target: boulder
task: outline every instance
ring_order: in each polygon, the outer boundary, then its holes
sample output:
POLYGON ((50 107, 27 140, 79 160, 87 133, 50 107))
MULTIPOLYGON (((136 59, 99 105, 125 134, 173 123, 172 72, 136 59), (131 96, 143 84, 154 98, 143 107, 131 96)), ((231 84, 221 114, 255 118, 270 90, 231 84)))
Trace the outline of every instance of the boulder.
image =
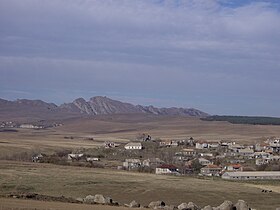
POLYGON ((216 210, 234 210, 234 207, 232 202, 230 201, 226 201, 228 200, 225 201, 219 206, 213 209, 216 210))
POLYGON ((162 201, 155 201, 151 202, 148 206, 150 208, 155 209, 159 209, 165 206, 165 203, 162 201))
POLYGON ((209 205, 207 206, 206 206, 200 210, 213 210, 213 208, 209 205))
POLYGON ((134 200, 127 206, 130 208, 140 208, 140 204, 134 200))
POLYGON ((96 194, 94 197, 94 203, 99 204, 104 204, 108 205, 113 204, 113 202, 111 198, 109 197, 104 197, 104 196, 100 194, 96 194))
POLYGON ((178 207, 179 210, 186 210, 188 208, 188 204, 186 203, 181 203, 178 207))
POLYGON ((190 202, 187 204, 188 203, 183 203, 178 206, 178 209, 181 210, 198 210, 201 208, 192 202, 190 202))
POLYGON ((82 203, 86 200, 85 199, 81 198, 76 198, 76 202, 77 201, 81 203, 82 203))
POLYGON ((236 210, 250 210, 250 209, 247 203, 243 200, 238 200, 238 202, 234 205, 236 210))
POLYGON ((89 195, 87 196, 83 199, 84 204, 85 203, 90 204, 94 204, 95 203, 94 199, 95 201, 95 196, 89 195))

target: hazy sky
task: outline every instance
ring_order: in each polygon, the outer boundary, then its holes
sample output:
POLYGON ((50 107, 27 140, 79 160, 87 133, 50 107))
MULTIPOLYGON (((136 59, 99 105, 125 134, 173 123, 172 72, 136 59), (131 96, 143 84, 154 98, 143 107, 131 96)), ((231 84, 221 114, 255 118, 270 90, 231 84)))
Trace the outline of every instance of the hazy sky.
POLYGON ((58 104, 71 101, 78 97, 88 98, 98 95, 103 95, 137 104, 147 105, 151 104, 161 107, 177 106, 184 107, 193 107, 212 114, 259 115, 280 116, 280 0, 275 0, 0 0, 0 98, 13 100, 18 98, 39 99, 58 104))

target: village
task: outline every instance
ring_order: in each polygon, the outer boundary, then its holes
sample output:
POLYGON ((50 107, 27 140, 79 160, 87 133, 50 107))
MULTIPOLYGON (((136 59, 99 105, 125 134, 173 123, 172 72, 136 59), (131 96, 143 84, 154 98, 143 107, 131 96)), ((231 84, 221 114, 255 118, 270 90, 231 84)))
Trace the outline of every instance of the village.
POLYGON ((78 151, 68 151, 70 150, 61 151, 51 155, 41 154, 37 154, 32 157, 33 162, 71 165, 85 167, 107 168, 121 170, 135 171, 149 173, 154 173, 160 175, 191 176, 219 177, 223 179, 234 180, 257 180, 280 179, 280 138, 269 138, 261 143, 250 145, 244 145, 231 141, 198 141, 191 137, 185 139, 167 140, 154 139, 148 134, 142 134, 136 140, 125 144, 118 144, 112 141, 104 142, 101 147, 89 149, 82 148, 78 151))

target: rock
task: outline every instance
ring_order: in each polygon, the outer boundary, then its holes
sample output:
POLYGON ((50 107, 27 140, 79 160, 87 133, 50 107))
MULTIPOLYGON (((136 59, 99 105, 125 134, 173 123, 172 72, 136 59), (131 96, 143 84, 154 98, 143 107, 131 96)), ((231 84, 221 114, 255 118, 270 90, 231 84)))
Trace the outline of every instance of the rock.
POLYGON ((190 202, 187 204, 188 203, 183 203, 178 206, 178 209, 181 210, 198 210, 201 208, 192 202, 190 202))
POLYGON ((213 208, 209 205, 207 206, 206 206, 200 210, 213 210, 213 208))
POLYGON ((95 196, 90 195, 86 196, 83 200, 83 202, 84 202, 88 204, 94 204, 95 203, 94 199, 95 201, 95 196))
POLYGON ((276 210, 280 210, 280 206, 279 208, 276 208, 276 210))
POLYGON ((134 200, 127 206, 130 208, 140 208, 140 204, 138 203, 134 200))
POLYGON ((104 204, 108 205, 113 204, 113 200, 109 197, 104 197, 104 196, 100 194, 96 194, 94 197, 94 203, 99 204, 104 204))
POLYGON ((250 210, 250 209, 247 203, 243 200, 238 200, 238 201, 235 205, 235 209, 238 210, 250 210))
POLYGON ((178 207, 179 210, 186 210, 188 208, 188 204, 186 203, 181 203, 178 207))
POLYGON ((219 206, 213 209, 216 210, 233 210, 234 208, 233 203, 230 201, 226 201, 228 200, 225 201, 219 206))
POLYGON ((155 201, 151 202, 148 206, 150 208, 155 209, 159 209, 165 206, 165 203, 162 201, 155 201))
POLYGON ((188 204, 188 209, 191 210, 198 210, 201 208, 195 204, 196 203, 190 202, 188 204))
POLYGON ((85 200, 86 199, 80 198, 76 198, 76 201, 83 203, 85 200))
POLYGON ((164 206, 163 209, 166 210, 177 210, 178 208, 177 207, 173 205, 168 205, 170 206, 164 206))

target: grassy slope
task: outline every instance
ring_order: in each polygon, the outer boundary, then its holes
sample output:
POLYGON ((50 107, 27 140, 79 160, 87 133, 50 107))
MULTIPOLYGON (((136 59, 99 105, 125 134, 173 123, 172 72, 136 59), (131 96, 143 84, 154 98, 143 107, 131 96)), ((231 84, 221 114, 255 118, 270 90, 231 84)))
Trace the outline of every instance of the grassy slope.
MULTIPOLYGON (((95 194, 99 193, 110 196, 114 199, 122 203, 127 203, 134 199, 145 205, 154 200, 163 200, 170 204, 179 204, 182 202, 187 202, 192 201, 202 206, 209 204, 215 206, 227 199, 234 202, 240 199, 244 199, 254 208, 267 210, 274 209, 279 205, 279 194, 274 192, 272 193, 262 193, 259 188, 247 183, 241 183, 218 180, 207 180, 188 177, 180 177, 160 176, 152 174, 130 173, 122 171, 115 171, 100 169, 81 168, 60 166, 44 164, 23 163, 0 161, 0 193, 5 194, 9 192, 20 191, 27 191, 50 195, 59 196, 61 195, 75 197, 83 197, 89 194, 95 194)), ((279 183, 274 183, 280 189, 279 183)))

